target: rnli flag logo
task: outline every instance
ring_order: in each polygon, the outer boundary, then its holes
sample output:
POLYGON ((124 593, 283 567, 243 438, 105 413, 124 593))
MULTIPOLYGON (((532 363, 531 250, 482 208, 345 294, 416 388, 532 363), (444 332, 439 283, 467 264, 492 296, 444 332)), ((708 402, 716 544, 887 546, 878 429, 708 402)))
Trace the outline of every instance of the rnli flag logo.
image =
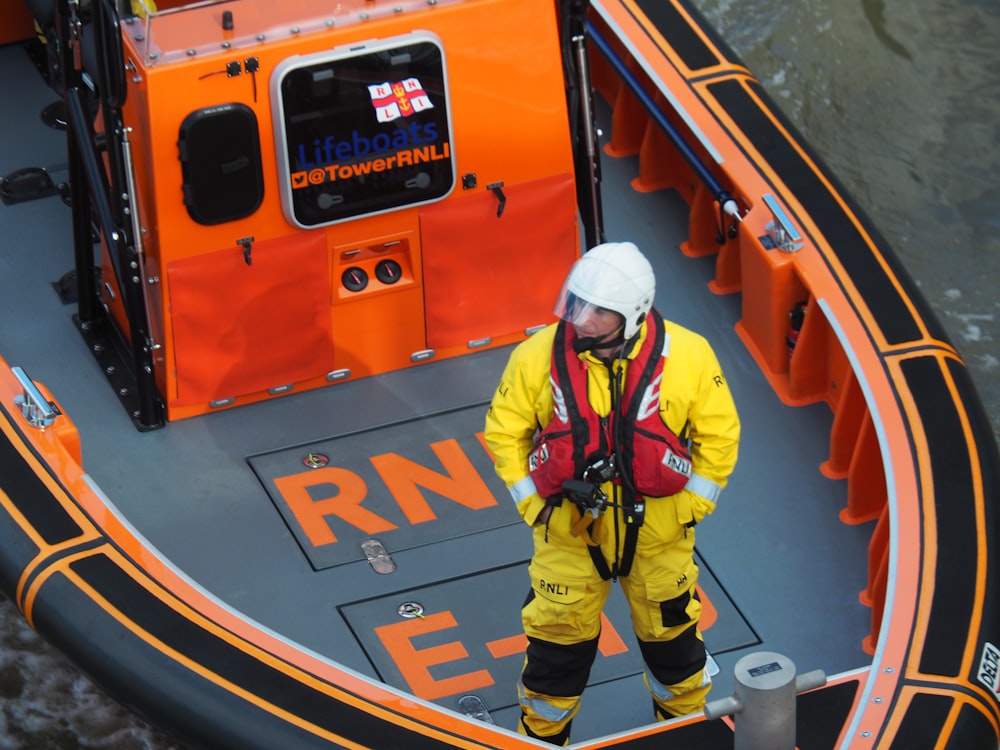
POLYGON ((396 82, 385 82, 367 87, 379 122, 390 122, 401 117, 409 117, 415 113, 434 108, 433 104, 417 78, 412 77, 396 82))

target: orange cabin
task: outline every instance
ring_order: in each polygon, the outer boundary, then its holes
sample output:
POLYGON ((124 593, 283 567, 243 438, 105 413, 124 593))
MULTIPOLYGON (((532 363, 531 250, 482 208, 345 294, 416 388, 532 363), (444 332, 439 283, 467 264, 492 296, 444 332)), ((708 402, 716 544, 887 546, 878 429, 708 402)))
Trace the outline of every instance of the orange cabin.
MULTIPOLYGON (((520 340, 536 326, 549 322, 557 288, 580 248, 567 104, 554 9, 526 0, 342 2, 324 16, 303 2, 261 3, 237 0, 162 9, 121 22, 128 90, 122 107, 133 167, 142 265, 132 280, 144 284, 156 382, 170 420, 188 416, 520 340)), ((102 295, 121 326, 128 327, 112 273, 104 273, 102 295)))

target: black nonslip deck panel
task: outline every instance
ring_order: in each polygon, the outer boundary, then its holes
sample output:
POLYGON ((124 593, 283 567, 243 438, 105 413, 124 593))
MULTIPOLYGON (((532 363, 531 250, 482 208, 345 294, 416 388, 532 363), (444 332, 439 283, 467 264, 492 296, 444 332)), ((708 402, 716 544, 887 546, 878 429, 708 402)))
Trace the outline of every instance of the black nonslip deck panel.
MULTIPOLYGON (((0 546, 0 588, 12 601, 16 601, 16 590, 22 573, 25 567, 38 552, 38 547, 8 513, 0 511, 0 539, 4 540, 0 546)), ((0 461, 0 472, 5 471, 5 466, 0 461)))
MULTIPOLYGON (((292 726, 278 716, 252 706, 225 689, 194 674, 120 624, 63 576, 53 576, 41 589, 35 608, 35 624, 67 653, 89 662, 80 666, 103 683, 113 683, 109 691, 123 699, 132 694, 142 695, 145 704, 176 705, 171 713, 178 725, 196 732, 201 721, 216 742, 225 730, 232 747, 243 750, 324 746, 330 744, 292 726), (289 744, 288 733, 299 736, 302 745, 289 744), (172 698, 160 695, 173 689, 172 698), (241 717, 237 724, 231 722, 233 715, 241 717)), ((344 738, 347 743, 373 747, 442 748, 451 746, 416 729, 405 728, 317 691, 232 645, 183 616, 152 594, 106 556, 97 554, 73 562, 70 568, 137 627, 202 667, 280 709, 344 738)))
POLYGON ((859 679, 830 685, 814 691, 798 695, 796 701, 796 743, 799 750, 833 750, 844 724, 848 717, 860 684, 859 679))
MULTIPOLYGON (((721 62, 718 56, 703 40, 680 14, 678 7, 668 0, 639 0, 636 4, 690 70, 696 71, 717 66, 721 62)), ((685 9, 701 21, 701 15, 685 3, 685 9)), ((708 25, 702 22, 703 29, 708 25)))
POLYGON ((707 85, 708 91, 774 170, 816 224, 844 267, 848 276, 871 308, 889 345, 896 346, 921 339, 920 318, 933 338, 946 342, 950 340, 947 334, 902 264, 864 212, 851 200, 817 155, 806 145, 794 127, 758 82, 747 80, 725 80, 707 85), (908 308, 904 298, 852 219, 857 219, 878 246, 882 260, 905 288, 918 317, 908 308), (836 192, 828 187, 777 126, 772 117, 778 120, 784 129, 795 137, 798 145, 814 163, 821 166, 825 176, 836 192), (847 213, 838 198, 850 207, 853 217, 847 213))
POLYGON ((729 44, 707 20, 699 9, 687 0, 638 0, 637 5, 691 71, 695 72, 725 63, 729 66, 745 68, 745 63, 729 44), (682 16, 679 9, 688 15, 706 38, 710 40, 715 49, 707 47, 687 19, 682 16))
MULTIPOLYGON (((796 745, 799 750, 833 750, 853 703, 860 684, 857 679, 828 686, 796 697, 796 745)), ((734 747, 735 739, 730 725, 721 720, 701 722, 674 729, 667 733, 649 736, 622 744, 623 750, 730 750, 734 747)))
POLYGON ((991 747, 996 741, 996 734, 993 724, 989 718, 971 706, 963 706, 960 710, 958 718, 943 750, 966 750, 970 748, 991 747))
POLYGON ((961 420, 954 403, 948 399, 948 386, 938 358, 924 357, 901 360, 900 366, 904 379, 917 407, 928 443, 935 503, 934 509, 938 555, 935 561, 935 582, 924 644, 934 644, 921 652, 919 668, 922 673, 952 677, 960 676, 969 633, 969 624, 975 616, 977 575, 979 563, 978 549, 974 541, 977 537, 976 500, 968 445, 961 420))
MULTIPOLYGON (((42 537, 47 544, 56 545, 81 535, 84 531, 66 511, 14 446, 5 438, 0 440, 0 486, 29 523, 42 537)), ((1 406, 4 418, 20 433, 15 419, 1 406)), ((37 455, 30 443, 25 439, 25 444, 37 455)), ((39 458, 40 465, 47 467, 46 463, 39 458)))
POLYGON ((945 723, 954 703, 954 697, 950 695, 935 695, 923 693, 914 695, 890 746, 890 750, 913 750, 933 747, 945 723))
MULTIPOLYGON (((964 364, 955 359, 947 358, 946 363, 963 407, 963 415, 968 421, 974 443, 970 450, 978 457, 978 477, 982 484, 983 503, 981 511, 984 517, 982 525, 987 540, 1000 540, 1000 449, 990 420, 976 390, 970 372, 964 364)), ((978 605, 984 616, 979 633, 981 643, 1000 644, 1000 563, 996 547, 989 542, 989 554, 979 558, 979 568, 986 576, 982 597, 978 605)), ((979 662, 976 658, 971 666, 969 677, 970 681, 978 679, 979 662)))
MULTIPOLYGON (((38 478, 25 464, 23 458, 4 434, 0 434, 0 490, 8 496, 10 502, 17 508, 33 508, 33 497, 38 496, 41 505, 53 505, 54 499, 38 478), (46 503, 44 497, 49 497, 50 502, 46 503)), ((9 598, 14 602, 18 582, 24 569, 39 552, 39 547, 15 519, 4 508, 0 513, 0 584, 9 598)), ((0 418, 8 416, 5 411, 0 418)))
POLYGON ((207 680, 199 678, 178 661, 174 661, 124 627, 63 575, 56 574, 47 581, 33 609, 35 628, 44 639, 71 657, 75 664, 115 699, 161 727, 165 724, 172 734, 196 746, 220 750, 272 750, 276 748, 311 750, 336 746, 291 725, 272 714, 256 709, 238 696, 207 680), (155 717, 145 713, 155 705, 155 717))

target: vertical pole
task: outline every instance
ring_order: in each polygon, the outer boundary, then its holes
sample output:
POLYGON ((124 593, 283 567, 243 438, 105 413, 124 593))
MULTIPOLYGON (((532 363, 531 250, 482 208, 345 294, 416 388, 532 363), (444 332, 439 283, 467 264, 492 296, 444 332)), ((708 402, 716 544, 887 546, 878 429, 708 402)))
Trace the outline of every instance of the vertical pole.
POLYGON ((91 197, 89 193, 85 167, 80 152, 84 148, 78 128, 79 123, 68 115, 70 108, 70 99, 78 94, 76 87, 68 89, 64 95, 67 106, 67 126, 69 179, 71 200, 73 237, 75 260, 78 317, 81 325, 90 327, 98 317, 98 297, 96 281, 96 265, 92 230, 91 197))
POLYGON ((585 248, 589 249, 604 241, 604 233, 600 189, 600 164, 593 95, 588 63, 587 24, 586 17, 590 0, 559 0, 560 40, 573 154, 578 209, 583 227, 585 248))
POLYGON ((600 194, 599 155, 597 143, 597 136, 587 55, 586 37, 581 34, 573 37, 577 62, 577 69, 579 78, 581 130, 584 152, 580 157, 586 161, 587 169, 582 170, 578 178, 588 180, 584 193, 587 201, 584 207, 586 239, 588 249, 604 241, 604 230, 600 194))

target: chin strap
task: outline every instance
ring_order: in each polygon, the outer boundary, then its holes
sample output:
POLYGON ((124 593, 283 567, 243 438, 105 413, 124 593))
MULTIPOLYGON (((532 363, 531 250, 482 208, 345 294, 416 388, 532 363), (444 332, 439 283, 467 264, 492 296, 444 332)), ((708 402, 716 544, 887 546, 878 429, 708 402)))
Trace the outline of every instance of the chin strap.
POLYGON ((608 340, 604 340, 600 337, 587 337, 577 338, 573 343, 573 349, 578 355, 594 349, 607 349, 615 347, 620 347, 623 352, 629 342, 624 341, 623 329, 619 329, 614 338, 608 340))
POLYGON ((623 329, 620 329, 613 339, 605 341, 598 337, 587 337, 575 339, 572 345, 574 351, 578 355, 598 348, 602 349, 618 348, 619 352, 615 359, 623 359, 626 352, 631 350, 639 335, 638 331, 629 341, 624 338, 623 329))

